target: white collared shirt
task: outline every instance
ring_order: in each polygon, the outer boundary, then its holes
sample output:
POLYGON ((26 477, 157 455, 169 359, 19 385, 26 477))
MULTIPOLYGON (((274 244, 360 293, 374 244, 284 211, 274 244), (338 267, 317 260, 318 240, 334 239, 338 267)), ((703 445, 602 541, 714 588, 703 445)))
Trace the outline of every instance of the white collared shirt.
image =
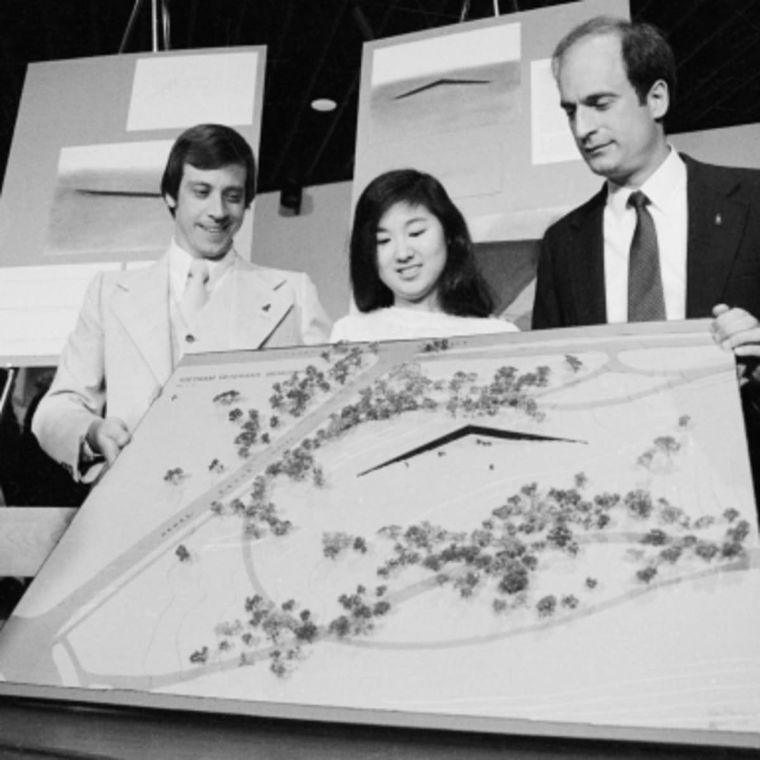
MULTIPOLYGON (((181 300, 187 283, 189 270, 193 257, 181 247, 172 238, 168 254, 170 295, 173 301, 177 302, 181 300)), ((234 263, 236 255, 233 247, 220 259, 216 260, 206 259, 209 269, 209 280, 207 286, 208 293, 210 298, 222 278, 229 270, 234 263)))
POLYGON ((636 223, 636 211, 627 205, 630 194, 636 189, 642 190, 650 200, 648 208, 652 216, 657 234, 666 313, 668 320, 685 319, 686 286, 687 231, 688 223, 686 165, 672 147, 667 157, 640 188, 622 187, 608 181, 608 195, 603 218, 605 286, 607 318, 608 323, 626 322, 628 307, 627 298, 629 253, 636 223))

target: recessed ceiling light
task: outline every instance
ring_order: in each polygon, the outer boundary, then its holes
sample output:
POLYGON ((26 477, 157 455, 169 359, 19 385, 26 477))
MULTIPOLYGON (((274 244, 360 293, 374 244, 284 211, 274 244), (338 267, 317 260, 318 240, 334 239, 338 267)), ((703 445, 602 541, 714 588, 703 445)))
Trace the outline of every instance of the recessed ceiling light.
POLYGON ((327 98, 317 98, 311 102, 311 108, 317 111, 322 112, 329 112, 334 110, 338 106, 334 100, 327 98))

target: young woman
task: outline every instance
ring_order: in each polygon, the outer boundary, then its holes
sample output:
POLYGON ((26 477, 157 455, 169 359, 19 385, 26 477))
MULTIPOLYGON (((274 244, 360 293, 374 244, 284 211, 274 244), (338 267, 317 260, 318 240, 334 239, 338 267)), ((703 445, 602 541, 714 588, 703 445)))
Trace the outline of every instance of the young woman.
POLYGON ((373 180, 362 193, 356 207, 350 243, 350 272, 354 298, 358 311, 339 319, 334 326, 330 340, 368 341, 516 331, 517 327, 510 322, 492 317, 493 302, 486 286, 475 265, 471 239, 465 220, 438 180, 411 168, 384 173, 373 180))

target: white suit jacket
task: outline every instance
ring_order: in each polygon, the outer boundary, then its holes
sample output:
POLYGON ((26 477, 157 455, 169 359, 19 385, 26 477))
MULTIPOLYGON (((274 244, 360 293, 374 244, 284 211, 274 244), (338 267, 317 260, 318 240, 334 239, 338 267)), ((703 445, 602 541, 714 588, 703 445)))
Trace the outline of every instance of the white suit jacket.
MULTIPOLYGON (((99 273, 89 285, 76 325, 63 350, 54 381, 37 409, 31 426, 43 449, 77 478, 81 442, 95 416, 121 417, 132 431, 172 373, 168 255, 164 256, 151 266, 137 270, 99 273)), ((192 352, 252 349, 266 347, 322 343, 328 340, 330 322, 319 302, 314 285, 306 274, 257 266, 238 257, 199 316, 192 352)))

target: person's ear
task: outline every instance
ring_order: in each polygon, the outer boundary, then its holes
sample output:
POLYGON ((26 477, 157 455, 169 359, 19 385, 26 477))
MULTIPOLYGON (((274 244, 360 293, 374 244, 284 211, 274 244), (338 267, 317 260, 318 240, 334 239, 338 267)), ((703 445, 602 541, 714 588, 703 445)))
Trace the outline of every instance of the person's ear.
POLYGON ((176 210, 176 200, 170 195, 167 192, 164 196, 164 200, 171 211, 176 210))
POLYGON ((663 79, 658 79, 652 85, 647 95, 647 104, 654 120, 659 121, 665 117, 669 109, 670 101, 670 95, 667 83, 663 79))

